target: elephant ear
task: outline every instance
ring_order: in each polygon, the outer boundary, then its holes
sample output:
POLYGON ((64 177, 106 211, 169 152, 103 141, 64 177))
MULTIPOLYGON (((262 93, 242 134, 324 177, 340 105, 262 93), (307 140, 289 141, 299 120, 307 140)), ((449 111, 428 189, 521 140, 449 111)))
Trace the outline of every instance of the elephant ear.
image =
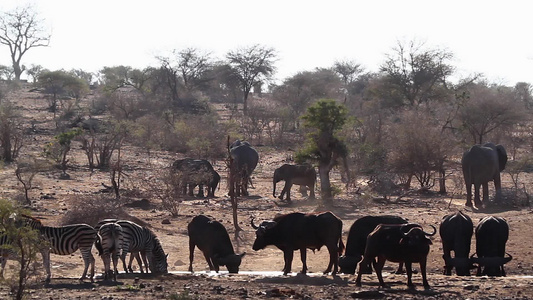
POLYGON ((508 158, 505 148, 501 145, 497 145, 496 148, 497 154, 498 152, 499 168, 500 172, 502 172, 505 168, 508 158))

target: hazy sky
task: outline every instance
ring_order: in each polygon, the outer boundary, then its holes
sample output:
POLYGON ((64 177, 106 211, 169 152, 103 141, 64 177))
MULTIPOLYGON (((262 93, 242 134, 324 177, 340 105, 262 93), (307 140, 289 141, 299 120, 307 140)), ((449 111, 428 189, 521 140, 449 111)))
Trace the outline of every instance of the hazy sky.
MULTIPOLYGON (((32 4, 52 33, 50 47, 31 49, 23 59, 24 65, 39 64, 51 70, 79 68, 89 71, 98 71, 104 66, 125 65, 140 68, 158 65, 155 56, 166 55, 172 50, 193 47, 212 54, 217 58, 223 58, 228 51, 257 44, 274 48, 278 55, 276 78, 283 79, 300 71, 313 70, 317 67, 331 67, 336 60, 353 60, 363 65, 367 70, 376 71, 398 41, 424 41, 428 47, 446 49, 456 55, 452 63, 456 67, 458 77, 474 73, 483 73, 489 81, 509 85, 522 81, 533 83, 533 2, 526 0, 486 1, 460 0, 435 1, 427 0, 371 0, 367 1, 345 0, 314 1, 276 0, 263 1, 245 0, 152 0, 148 1, 98 0, 85 1, 67 0, 1 0, 0 11, 10 10, 26 3, 32 4)), ((6 46, 0 45, 0 65, 10 65, 9 51, 6 46)))

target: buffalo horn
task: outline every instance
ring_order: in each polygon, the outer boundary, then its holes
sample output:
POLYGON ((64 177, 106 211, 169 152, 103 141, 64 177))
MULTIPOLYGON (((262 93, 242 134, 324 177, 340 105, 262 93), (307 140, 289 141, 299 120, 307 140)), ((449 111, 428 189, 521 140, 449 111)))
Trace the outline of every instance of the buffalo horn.
POLYGON ((432 233, 431 234, 424 231, 424 234, 427 236, 434 236, 436 233, 437 231, 435 227, 436 226, 430 225, 433 229, 435 231, 432 233))
POLYGON ((254 219, 252 216, 251 220, 251 224, 252 228, 254 228, 256 231, 259 227, 255 225, 253 221, 254 219))
POLYGON ((472 254, 471 259, 473 263, 476 263, 483 266, 490 266, 488 267, 495 266, 501 266, 512 260, 512 256, 511 255, 507 253, 508 257, 490 257, 474 258, 472 254))

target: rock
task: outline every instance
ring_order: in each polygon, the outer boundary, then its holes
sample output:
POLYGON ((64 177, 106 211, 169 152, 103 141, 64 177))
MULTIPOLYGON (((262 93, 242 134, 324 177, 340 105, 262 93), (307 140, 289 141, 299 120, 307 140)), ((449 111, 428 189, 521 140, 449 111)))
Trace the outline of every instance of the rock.
POLYGON ((168 219, 164 219, 164 221, 163 219, 161 223, 164 224, 171 224, 170 220, 168 219))

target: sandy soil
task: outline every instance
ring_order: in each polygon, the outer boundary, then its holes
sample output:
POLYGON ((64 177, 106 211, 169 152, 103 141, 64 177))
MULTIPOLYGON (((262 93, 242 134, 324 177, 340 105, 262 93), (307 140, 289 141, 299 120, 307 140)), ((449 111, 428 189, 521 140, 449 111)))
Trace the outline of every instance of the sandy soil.
MULTIPOLYGON (((433 236, 433 243, 428 259, 428 279, 432 289, 425 291, 422 286, 420 273, 413 275, 416 290, 407 290, 406 276, 390 274, 395 268, 395 264, 386 263, 385 280, 391 287, 383 289, 379 288, 376 274, 364 275, 362 287, 355 287, 355 276, 347 275, 331 276, 320 273, 327 267, 328 255, 325 248, 315 253, 308 251, 309 275, 292 274, 282 277, 283 253, 275 247, 256 252, 251 249, 255 236, 254 231, 249 224, 250 216, 259 221, 285 212, 317 212, 318 202, 305 199, 293 188, 293 206, 278 206, 272 196, 271 177, 274 169, 283 163, 288 151, 276 151, 267 147, 257 147, 261 160, 253 179, 255 188, 251 189, 251 196, 239 200, 239 223, 244 230, 233 243, 237 253, 247 252, 238 275, 228 275, 225 271, 218 274, 210 271, 199 250, 195 251, 194 274, 187 272, 189 262, 187 224, 197 214, 206 214, 222 222, 233 238, 234 233, 230 203, 228 199, 223 161, 214 165, 223 177, 221 187, 214 199, 190 199, 182 202, 179 217, 174 217, 160 208, 156 199, 148 199, 153 206, 148 209, 125 207, 128 213, 148 223, 160 239, 168 258, 170 275, 154 276, 137 273, 120 275, 116 283, 103 281, 100 275, 104 265, 98 256, 96 266, 98 275, 94 283, 87 281, 80 284, 77 279, 82 273, 83 263, 80 253, 64 256, 52 255, 52 282, 46 285, 39 281, 29 288, 29 297, 33 299, 246 299, 264 298, 329 299, 370 298, 403 299, 533 299, 533 258, 531 249, 533 238, 533 211, 529 208, 508 206, 491 208, 481 211, 473 211, 464 207, 465 196, 463 191, 453 191, 453 179, 449 182, 450 195, 442 196, 435 193, 405 197, 396 203, 375 202, 368 196, 346 191, 335 198, 331 211, 344 221, 343 236, 345 243, 349 228, 356 219, 366 215, 395 214, 426 226, 433 225, 437 227, 444 215, 463 209, 475 222, 487 215, 502 216, 508 220, 511 232, 506 250, 515 258, 505 266, 508 276, 503 278, 442 276, 442 247, 439 235, 433 236), (169 220, 171 224, 163 224, 163 220, 169 220)), ((35 207, 34 215, 42 217, 45 224, 56 225, 71 208, 72 199, 82 195, 93 195, 102 189, 102 183, 109 184, 109 174, 105 172, 88 172, 81 147, 74 145, 69 170, 70 180, 59 180, 60 171, 37 175, 37 187, 29 192, 35 207)), ((37 93, 22 93, 17 103, 23 107, 28 123, 33 119, 38 120, 37 127, 40 133, 32 136, 32 142, 24 149, 25 153, 38 152, 44 143, 51 140, 51 115, 45 111, 46 103, 37 93)), ((146 175, 155 165, 166 166, 179 156, 168 153, 152 153, 150 158, 140 149, 126 147, 123 153, 129 180, 146 175)), ((3 197, 18 197, 21 189, 13 175, 15 165, 7 165, 0 172, 3 197)), ((300 256, 296 253, 292 271, 301 270, 300 256)), ((9 294, 8 286, 1 286, 0 298, 7 298, 9 294)), ((504 175, 503 182, 505 187, 511 189, 511 179, 504 175)), ((13 272, 16 264, 9 262, 6 276, 13 272)), ((335 173, 332 179, 340 186, 339 175, 335 173)), ((523 177, 524 182, 530 183, 529 178, 523 177)), ((40 278, 45 278, 42 268, 40 278)))

